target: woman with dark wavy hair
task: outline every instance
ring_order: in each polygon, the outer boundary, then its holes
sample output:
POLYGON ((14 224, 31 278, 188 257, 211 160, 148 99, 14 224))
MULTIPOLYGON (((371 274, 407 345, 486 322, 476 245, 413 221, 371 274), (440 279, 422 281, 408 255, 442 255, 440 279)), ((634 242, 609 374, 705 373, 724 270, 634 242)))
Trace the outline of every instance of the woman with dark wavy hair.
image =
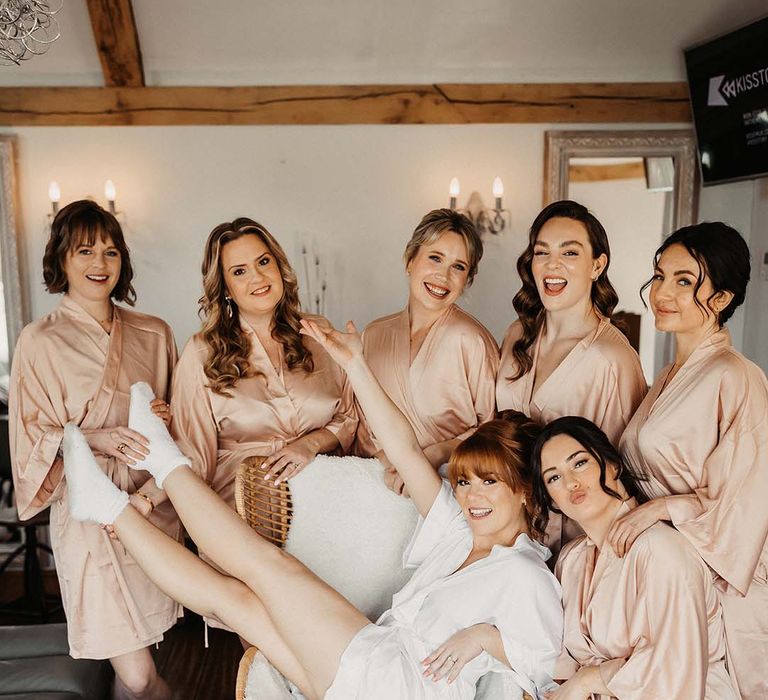
MULTIPOLYGON (((497 408, 519 410, 542 424, 564 415, 580 415, 596 423, 616 443, 647 389, 638 355, 623 334, 609 319, 619 299, 608 277, 610 250, 607 235, 599 220, 581 204, 567 200, 553 203, 543 209, 531 225, 528 246, 516 262, 522 285, 512 301, 519 318, 507 331, 502 347, 501 362, 496 385, 497 408)), ((554 555, 574 534, 558 517, 552 517, 547 535, 547 543, 554 555)))
POLYGON ((637 511, 647 499, 644 476, 629 469, 603 431, 583 417, 566 416, 544 426, 533 447, 534 490, 541 516, 536 525, 544 528, 549 512, 563 512, 587 534, 568 543, 561 552, 554 571, 562 586, 565 617, 564 648, 553 677, 563 684, 555 691, 543 694, 547 700, 584 700, 588 698, 615 698, 619 700, 645 700, 649 698, 686 698, 692 700, 737 700, 738 696, 726 668, 723 612, 709 571, 687 539, 666 524, 657 523, 642 534, 630 552, 620 559, 609 545, 608 534, 614 522, 637 511))
POLYGON ((738 231, 718 221, 685 227, 673 233, 656 252, 649 296, 657 330, 675 334, 675 361, 663 369, 624 432, 619 448, 626 462, 654 476, 654 499, 618 520, 608 538, 620 556, 634 552, 642 532, 660 520, 671 522, 694 547, 716 576, 722 602, 731 671, 745 700, 768 697, 768 677, 764 663, 768 655, 768 387, 764 372, 733 348, 725 324, 745 298, 750 275, 750 250, 738 231))
POLYGON ((69 517, 70 486, 64 477, 61 449, 65 423, 77 424, 95 455, 100 472, 129 495, 134 507, 171 537, 179 537, 179 522, 164 493, 146 473, 128 469, 147 454, 147 437, 128 426, 130 385, 135 382, 148 382, 157 397, 151 407, 166 421, 170 420, 168 397, 177 352, 171 328, 161 319, 134 311, 118 304, 134 305, 133 271, 124 235, 116 218, 93 201, 79 200, 62 207, 53 220, 43 260, 43 278, 49 294, 64 294, 56 310, 23 328, 14 354, 9 402, 11 453, 17 505, 21 519, 29 519, 50 506, 51 539, 66 617, 70 654, 75 658, 109 659, 116 673, 114 698, 158 700, 171 697, 167 686, 159 676, 149 650, 176 621, 181 608, 149 580, 122 546, 115 545, 96 524, 77 522, 69 517))
MULTIPOLYGON (((374 374, 397 407, 408 418, 428 459, 436 469, 447 462, 454 447, 480 424, 493 418, 495 406, 495 379, 498 366, 498 345, 486 328, 456 304, 466 287, 471 286, 483 253, 483 244, 473 224, 465 215, 451 209, 437 209, 427 213, 419 223, 406 246, 404 257, 409 286, 408 302, 404 309, 371 322, 363 332, 364 354, 374 374)), ((385 483, 396 493, 407 495, 402 478, 387 460, 375 435, 361 414, 356 443, 356 452, 363 457, 377 457, 385 464, 385 483)))
POLYGON ((265 476, 278 483, 296 475, 319 454, 349 449, 357 423, 352 396, 343 374, 312 339, 303 339, 299 334, 301 315, 296 275, 279 243, 265 227, 246 217, 216 226, 206 241, 202 268, 204 293, 199 302, 203 329, 189 340, 175 369, 173 389, 174 435, 195 469, 227 503, 234 506, 234 482, 237 466, 248 456, 265 456, 265 476))

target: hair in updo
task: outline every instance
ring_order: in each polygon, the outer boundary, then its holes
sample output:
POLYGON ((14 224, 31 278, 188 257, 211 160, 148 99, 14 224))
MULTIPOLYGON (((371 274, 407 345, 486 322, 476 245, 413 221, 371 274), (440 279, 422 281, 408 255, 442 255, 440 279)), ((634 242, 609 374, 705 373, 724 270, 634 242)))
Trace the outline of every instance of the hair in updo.
MULTIPOLYGON (((722 327, 744 301, 751 273, 750 252, 747 243, 736 229, 722 222, 705 222, 678 229, 669 236, 656 251, 654 258, 654 267, 656 267, 663 252, 671 246, 677 244, 684 246, 687 251, 699 264, 699 273, 694 288, 694 300, 706 316, 707 311, 698 298, 698 292, 708 276, 714 290, 706 301, 708 308, 715 296, 724 291, 731 292, 733 297, 729 304, 717 314, 718 325, 722 327)), ((641 287, 641 295, 653 282, 653 277, 641 287)))
POLYGON ((538 506, 536 527, 542 530, 546 530, 550 510, 559 513, 548 492, 542 473, 541 452, 547 442, 558 435, 566 435, 572 438, 595 459, 600 468, 600 485, 603 491, 613 497, 623 501, 622 496, 606 485, 606 474, 609 464, 617 469, 617 478, 623 485, 628 495, 641 503, 648 501, 649 497, 643 485, 647 480, 647 476, 632 469, 623 461, 619 453, 602 430, 591 421, 579 416, 564 416, 549 423, 541 429, 533 445, 531 462, 533 475, 533 493, 538 506))
POLYGON ((512 491, 525 497, 525 517, 530 535, 540 540, 544 532, 537 527, 538 508, 533 493, 533 485, 531 465, 532 447, 540 429, 532 420, 520 412, 508 410, 501 413, 499 418, 481 424, 472 435, 461 442, 454 450, 449 461, 448 479, 455 490, 459 480, 469 478, 472 474, 482 479, 491 477, 508 485, 512 491))
POLYGON ((618 295, 607 276, 610 263, 610 248, 606 231, 601 223, 585 206, 570 200, 562 200, 548 205, 536 217, 530 228, 528 245, 518 259, 517 268, 522 284, 520 289, 513 298, 513 306, 522 325, 522 336, 512 345, 512 353, 516 367, 514 374, 506 379, 515 381, 525 375, 532 368, 532 360, 528 351, 538 335, 545 320, 545 311, 532 272, 532 263, 534 255, 534 247, 541 229, 550 220, 556 218, 566 218, 579 222, 585 227, 591 248, 591 253, 593 260, 605 253, 607 260, 605 267, 591 288, 591 300, 596 312, 607 318, 611 318, 613 311, 618 303, 618 295))
POLYGON ((77 200, 60 209, 53 220, 43 259, 43 279, 48 293, 67 293, 69 285, 64 267, 66 256, 81 245, 93 246, 97 238, 105 243, 110 242, 119 252, 121 265, 118 280, 110 295, 113 300, 133 306, 136 300, 136 293, 132 285, 133 273, 129 251, 120 225, 115 216, 91 200, 77 200))
POLYGON ((430 211, 422 219, 414 231, 411 238, 407 244, 404 254, 404 259, 406 266, 413 260, 421 246, 432 243, 443 234, 449 232, 455 233, 463 238, 467 249, 468 267, 467 286, 471 285, 477 272, 478 266, 483 254, 483 244, 474 224, 467 216, 455 210, 444 208, 430 211))

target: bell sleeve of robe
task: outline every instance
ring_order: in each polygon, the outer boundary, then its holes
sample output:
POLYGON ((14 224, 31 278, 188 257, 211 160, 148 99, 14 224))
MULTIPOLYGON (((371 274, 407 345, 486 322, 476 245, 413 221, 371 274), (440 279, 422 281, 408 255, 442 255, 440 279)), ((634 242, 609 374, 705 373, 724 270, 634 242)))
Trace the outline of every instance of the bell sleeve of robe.
POLYGON ((712 396, 719 396, 716 404, 693 407, 692 419, 699 420, 699 411, 717 411, 721 431, 717 444, 704 463, 704 485, 695 489, 691 494, 666 496, 665 502, 674 526, 689 540, 709 566, 723 579, 729 588, 745 595, 755 574, 768 534, 768 507, 765 500, 768 488, 768 383, 759 368, 733 358, 742 365, 738 371, 723 373, 718 379, 720 387, 712 389, 712 396))
POLYGON ((218 426, 211 406, 208 385, 209 381, 203 370, 207 351, 202 342, 194 336, 188 342, 176 366, 173 378, 172 401, 172 434, 182 452, 190 459, 192 468, 203 480, 210 481, 217 464, 218 426))
POLYGON ((626 620, 616 620, 618 626, 626 623, 633 648, 628 658, 611 659, 600 664, 601 677, 613 696, 622 700, 646 700, 650 698, 704 698, 709 668, 709 650, 707 620, 709 615, 706 588, 708 574, 693 550, 682 553, 680 547, 666 546, 663 539, 655 538, 651 547, 645 543, 634 543, 639 550, 634 555, 634 576, 627 580, 627 590, 617 592, 625 601, 626 620), (676 561, 676 566, 669 566, 670 559, 676 561))
POLYGON ((46 365, 47 355, 36 356, 33 328, 27 328, 22 331, 16 346, 11 374, 11 383, 9 395, 9 429, 10 449, 13 460, 14 487, 19 517, 24 520, 32 517, 62 496, 63 489, 63 461, 58 452, 63 436, 62 417, 67 413, 62 401, 50 395, 44 376, 50 373, 46 365))

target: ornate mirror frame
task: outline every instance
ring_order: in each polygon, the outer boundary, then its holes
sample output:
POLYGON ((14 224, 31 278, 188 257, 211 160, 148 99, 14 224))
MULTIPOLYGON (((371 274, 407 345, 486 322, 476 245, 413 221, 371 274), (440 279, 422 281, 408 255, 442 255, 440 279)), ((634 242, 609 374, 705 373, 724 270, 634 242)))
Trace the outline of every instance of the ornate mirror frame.
POLYGON ((21 252, 21 224, 18 197, 16 160, 17 141, 14 135, 0 135, 0 271, 2 282, 3 297, 0 302, 4 304, 6 319, 9 353, 11 358, 20 332, 28 319, 28 306, 22 272, 24 268, 21 252))
POLYGON ((573 157, 673 157, 675 172, 672 230, 694 223, 698 209, 698 171, 696 159, 696 142, 693 130, 634 130, 620 131, 545 131, 544 180, 544 206, 552 202, 568 198, 569 174, 569 160, 573 157))

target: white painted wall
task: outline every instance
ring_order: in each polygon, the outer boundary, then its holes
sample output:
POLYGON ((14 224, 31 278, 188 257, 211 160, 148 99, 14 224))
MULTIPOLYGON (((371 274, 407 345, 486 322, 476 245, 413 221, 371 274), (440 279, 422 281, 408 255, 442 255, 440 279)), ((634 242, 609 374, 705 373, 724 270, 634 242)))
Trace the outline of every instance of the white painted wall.
MULTIPOLYGON (((480 190, 489 204, 492 178, 500 174, 506 186, 505 205, 512 210, 512 229, 486 242, 486 253, 474 286, 461 302, 500 338, 513 316, 511 299, 519 284, 514 262, 524 246, 527 228, 541 206, 544 130, 568 125, 413 126, 277 127, 130 127, 3 129, 18 135, 21 200, 27 273, 33 316, 48 312, 57 302, 42 288, 40 263, 45 243, 48 183, 55 178, 61 186, 63 202, 92 194, 103 203, 103 182, 110 177, 116 184, 137 273, 138 309, 164 317, 174 328, 180 347, 197 328, 196 301, 200 293, 200 263, 203 242, 213 225, 245 214, 270 227, 296 263, 299 242, 313 235, 327 265, 329 281, 328 314, 336 324, 352 317, 360 325, 403 306, 407 289, 400 255, 412 230, 426 210, 447 204, 447 184, 454 174, 462 180, 461 206, 472 189, 480 190)), ((701 207, 709 218, 722 217, 743 229, 751 224, 753 184, 741 183, 704 190, 701 207)), ((734 334, 740 344, 740 328, 734 334)))

